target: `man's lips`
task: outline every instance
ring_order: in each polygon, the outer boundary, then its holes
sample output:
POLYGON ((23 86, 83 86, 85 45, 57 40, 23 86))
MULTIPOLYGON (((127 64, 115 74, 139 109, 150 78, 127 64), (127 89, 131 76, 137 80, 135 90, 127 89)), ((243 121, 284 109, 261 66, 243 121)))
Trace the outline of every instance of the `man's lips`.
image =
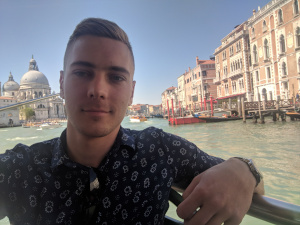
POLYGON ((94 115, 103 115, 111 113, 111 111, 107 109, 90 108, 84 108, 80 110, 82 111, 82 112, 94 115))

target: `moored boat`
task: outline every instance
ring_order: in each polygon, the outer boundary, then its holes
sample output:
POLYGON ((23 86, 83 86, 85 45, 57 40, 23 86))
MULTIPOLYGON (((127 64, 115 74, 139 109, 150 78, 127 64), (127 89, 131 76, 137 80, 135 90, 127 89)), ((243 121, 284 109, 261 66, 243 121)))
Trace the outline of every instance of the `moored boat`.
POLYGON ((289 111, 291 112, 286 112, 286 115, 290 117, 292 121, 293 120, 296 119, 300 119, 300 112, 298 111, 289 111))
POLYGON ((235 120, 240 120, 244 118, 237 116, 204 116, 195 114, 194 117, 198 118, 198 119, 203 121, 207 123, 208 122, 221 122, 235 120))
POLYGON ((131 122, 142 122, 147 121, 147 118, 143 116, 131 116, 130 119, 131 122))

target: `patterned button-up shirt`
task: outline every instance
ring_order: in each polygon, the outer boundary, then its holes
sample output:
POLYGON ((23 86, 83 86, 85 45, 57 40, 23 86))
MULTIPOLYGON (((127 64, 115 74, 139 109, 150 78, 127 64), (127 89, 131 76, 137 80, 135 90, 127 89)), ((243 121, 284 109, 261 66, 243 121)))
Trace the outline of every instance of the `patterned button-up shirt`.
POLYGON ((168 200, 170 187, 176 183, 187 184, 197 175, 209 168, 223 161, 223 160, 206 154, 190 142, 182 138, 153 127, 140 131, 121 128, 113 146, 98 168, 92 169, 74 162, 68 157, 66 145, 66 130, 62 133, 61 137, 35 144, 30 147, 20 144, 0 155, 0 208, 4 206, 0 216, 7 216, 14 225, 22 224, 84 224, 87 220, 85 213, 87 197, 90 193, 90 177, 96 174, 100 184, 97 196, 93 201, 96 207, 90 224, 128 224, 132 225, 163 224, 165 214, 168 208, 168 200))

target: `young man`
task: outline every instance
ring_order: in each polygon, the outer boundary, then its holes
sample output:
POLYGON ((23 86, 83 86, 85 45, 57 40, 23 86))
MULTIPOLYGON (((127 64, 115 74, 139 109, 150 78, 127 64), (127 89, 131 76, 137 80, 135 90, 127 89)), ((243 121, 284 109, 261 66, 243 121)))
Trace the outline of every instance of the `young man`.
POLYGON ((140 131, 125 129, 120 126, 127 108, 132 102, 135 84, 133 80, 134 68, 134 59, 131 46, 125 32, 114 23, 102 19, 90 18, 81 22, 76 28, 69 40, 64 57, 64 70, 60 73, 61 96, 65 101, 68 118, 67 128, 59 138, 35 144, 29 147, 20 144, 0 156, 0 216, 8 216, 12 224, 163 224, 165 212, 168 208, 168 196, 172 185, 187 188, 183 194, 184 200, 178 207, 178 215, 185 220, 185 224, 221 224, 230 225, 239 224, 249 208, 254 192, 264 193, 260 175, 248 160, 250 167, 241 159, 233 158, 226 161, 208 155, 186 140, 153 127, 140 131))

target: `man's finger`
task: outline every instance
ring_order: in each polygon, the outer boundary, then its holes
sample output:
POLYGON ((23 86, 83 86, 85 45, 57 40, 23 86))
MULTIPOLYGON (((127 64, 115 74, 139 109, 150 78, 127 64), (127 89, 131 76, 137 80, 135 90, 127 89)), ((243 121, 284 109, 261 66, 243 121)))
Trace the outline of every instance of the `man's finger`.
POLYGON ((186 219, 184 225, 200 225, 205 224, 205 225, 212 220, 215 216, 216 211, 210 207, 208 206, 203 206, 195 213, 193 217, 187 220, 186 219))
POLYGON ((203 174, 199 174, 199 175, 195 177, 185 190, 182 195, 183 199, 185 199, 193 192, 195 188, 199 183, 201 179, 201 175, 203 174))

